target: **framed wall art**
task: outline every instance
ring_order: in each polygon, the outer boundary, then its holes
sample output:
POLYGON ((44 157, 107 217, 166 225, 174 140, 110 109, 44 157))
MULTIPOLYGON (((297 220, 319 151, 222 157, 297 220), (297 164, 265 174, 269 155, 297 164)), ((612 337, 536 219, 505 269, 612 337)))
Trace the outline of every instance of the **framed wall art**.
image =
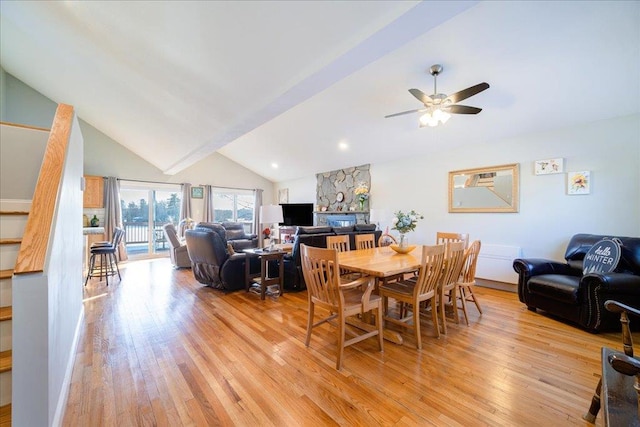
POLYGON ((567 177, 567 195, 584 195, 590 193, 591 182, 590 171, 578 171, 576 172, 568 172, 567 177))
POLYGON ((288 188, 283 188, 285 189, 279 189, 278 194, 279 197, 278 198, 279 203, 288 203, 289 197, 288 192, 288 188))
POLYGON ((563 168, 564 164, 564 158, 553 158, 555 159, 538 160, 534 162, 534 169, 535 175, 555 174, 564 172, 563 168))
POLYGON ((192 187, 191 190, 191 198, 196 199, 203 199, 203 187, 192 187))

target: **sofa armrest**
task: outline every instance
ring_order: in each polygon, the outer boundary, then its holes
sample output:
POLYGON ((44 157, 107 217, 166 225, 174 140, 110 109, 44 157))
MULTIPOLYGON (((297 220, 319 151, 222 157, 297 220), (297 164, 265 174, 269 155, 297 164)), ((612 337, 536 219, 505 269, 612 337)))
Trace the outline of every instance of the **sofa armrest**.
POLYGON ((530 258, 532 259, 524 259, 518 258, 513 261, 513 268, 519 275, 524 274, 528 277, 531 277, 544 274, 555 274, 579 276, 582 272, 576 270, 570 267, 568 264, 546 259, 530 258))
POLYGON ((623 304, 629 305, 635 308, 640 298, 640 276, 627 273, 617 273, 616 272, 603 274, 597 273, 591 273, 584 276, 581 281, 579 292, 583 294, 582 298, 584 306, 582 312, 582 320, 589 330, 596 331, 607 329, 620 329, 619 315, 607 311, 604 307, 604 303, 608 300, 612 299, 623 304))
POLYGON ((518 258, 513 261, 513 267, 519 276, 517 289, 520 302, 530 305, 528 301, 528 294, 526 286, 529 279, 532 277, 545 274, 558 274, 565 275, 580 276, 582 272, 574 269, 567 264, 547 259, 533 258, 526 259, 518 258))
POLYGON ((580 286, 589 289, 593 289, 599 292, 616 293, 632 295, 640 295, 640 276, 626 273, 617 273, 613 272, 604 274, 596 273, 589 273, 582 278, 580 286))

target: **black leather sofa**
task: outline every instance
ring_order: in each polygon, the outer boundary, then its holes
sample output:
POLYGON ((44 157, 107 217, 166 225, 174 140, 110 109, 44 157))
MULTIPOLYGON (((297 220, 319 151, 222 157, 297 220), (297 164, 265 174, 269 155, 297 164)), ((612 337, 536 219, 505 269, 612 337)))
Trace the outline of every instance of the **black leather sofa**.
MULTIPOLYGON (((583 234, 576 234, 571 239, 565 251, 565 263, 544 259, 514 259, 513 268, 519 274, 518 287, 519 299, 532 311, 539 309, 580 326, 591 332, 614 330, 620 330, 619 316, 605 309, 604 304, 607 300, 614 300, 633 307, 640 307, 640 238, 583 234), (591 273, 583 275, 583 260, 591 247, 597 242, 605 237, 612 238, 617 237, 621 243, 621 255, 616 269, 610 273, 591 273)), ((638 322, 631 322, 635 330, 638 326, 638 322)))
MULTIPOLYGON (((199 282, 211 287, 227 291, 245 289, 245 268, 246 254, 242 253, 230 254, 227 247, 226 230, 222 225, 213 223, 199 223, 194 229, 185 231, 186 244, 194 276, 199 282)), ((253 264, 253 260, 258 258, 252 257, 251 271, 259 271, 259 263, 253 264)))
POLYGON ((305 227, 299 226, 296 232, 291 254, 285 255, 284 262, 284 272, 285 276, 284 285, 287 290, 302 290, 306 289, 306 285, 303 276, 301 264, 300 249, 301 244, 317 247, 326 247, 326 237, 334 235, 350 235, 350 248, 355 249, 355 234, 367 234, 374 233, 376 245, 378 240, 382 233, 380 230, 376 230, 376 224, 357 224, 352 226, 339 227, 321 226, 313 226, 305 227))
POLYGON ((228 243, 233 247, 234 251, 239 252, 245 249, 258 247, 258 238, 257 234, 246 234, 244 230, 244 226, 242 223, 230 222, 222 222, 221 224, 225 231, 225 236, 228 243))

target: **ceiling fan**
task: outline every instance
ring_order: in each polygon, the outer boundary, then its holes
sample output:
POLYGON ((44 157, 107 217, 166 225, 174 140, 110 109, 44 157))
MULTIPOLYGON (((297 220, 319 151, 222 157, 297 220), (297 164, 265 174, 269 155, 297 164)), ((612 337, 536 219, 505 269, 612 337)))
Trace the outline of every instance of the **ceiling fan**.
POLYGON ((462 105, 458 105, 457 103, 481 92, 489 88, 489 84, 485 82, 476 85, 465 89, 448 96, 437 92, 437 76, 443 72, 443 66, 438 63, 430 67, 430 73, 434 78, 434 91, 433 95, 427 95, 418 89, 409 89, 409 92, 416 98, 424 104, 424 108, 416 109, 397 113, 385 116, 387 118, 414 113, 426 113, 420 117, 420 127, 429 126, 437 126, 439 122, 444 123, 450 118, 450 114, 477 114, 483 110, 480 108, 462 105))

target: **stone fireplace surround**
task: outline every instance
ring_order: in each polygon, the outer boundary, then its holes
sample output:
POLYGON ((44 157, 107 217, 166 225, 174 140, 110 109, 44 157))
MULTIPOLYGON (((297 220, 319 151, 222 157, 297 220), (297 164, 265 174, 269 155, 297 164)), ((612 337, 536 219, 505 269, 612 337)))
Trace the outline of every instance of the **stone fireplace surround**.
POLYGON ((364 203, 364 210, 360 210, 358 201, 354 192, 355 188, 361 183, 365 183, 371 192, 371 187, 370 164, 366 164, 317 174, 316 209, 314 213, 314 221, 315 225, 327 225, 327 219, 332 216, 343 215, 354 215, 357 223, 368 223, 370 198, 364 203), (343 202, 338 202, 336 198, 339 192, 343 192, 344 198, 343 202))
MULTIPOLYGON (((354 193, 355 188, 362 182, 366 184, 371 192, 371 187, 370 164, 347 168, 316 174, 317 180, 316 202, 317 210, 321 211, 324 206, 327 212, 344 212, 356 208, 359 212, 358 202, 354 193), (336 200, 336 195, 340 192, 344 193, 344 199, 341 203, 336 200)), ((365 201, 365 212, 369 212, 369 204, 370 200, 365 201)))

